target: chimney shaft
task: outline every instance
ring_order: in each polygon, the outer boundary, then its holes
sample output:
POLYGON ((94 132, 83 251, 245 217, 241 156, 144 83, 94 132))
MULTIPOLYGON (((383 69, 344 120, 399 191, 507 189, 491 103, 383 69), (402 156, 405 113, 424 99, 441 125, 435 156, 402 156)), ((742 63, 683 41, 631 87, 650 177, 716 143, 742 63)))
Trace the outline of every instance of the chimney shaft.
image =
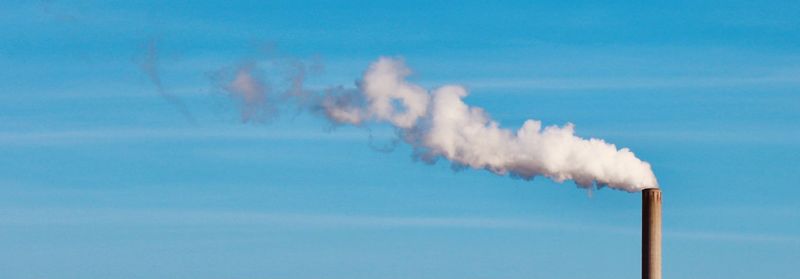
POLYGON ((643 200, 642 207, 642 279, 661 279, 662 272, 661 261, 661 247, 662 235, 661 231, 662 223, 662 215, 661 211, 662 197, 660 189, 654 188, 642 190, 642 196, 643 200))

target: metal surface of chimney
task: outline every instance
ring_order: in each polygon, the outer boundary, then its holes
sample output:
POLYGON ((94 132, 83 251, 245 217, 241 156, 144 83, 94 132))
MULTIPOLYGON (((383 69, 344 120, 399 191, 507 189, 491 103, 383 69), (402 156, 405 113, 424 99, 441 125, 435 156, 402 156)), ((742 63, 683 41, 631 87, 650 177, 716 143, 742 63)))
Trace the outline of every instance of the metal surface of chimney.
POLYGON ((660 189, 654 188, 642 190, 642 276, 643 279, 662 279, 662 259, 661 255, 662 249, 662 234, 661 230, 662 224, 662 214, 661 210, 662 196, 660 189))

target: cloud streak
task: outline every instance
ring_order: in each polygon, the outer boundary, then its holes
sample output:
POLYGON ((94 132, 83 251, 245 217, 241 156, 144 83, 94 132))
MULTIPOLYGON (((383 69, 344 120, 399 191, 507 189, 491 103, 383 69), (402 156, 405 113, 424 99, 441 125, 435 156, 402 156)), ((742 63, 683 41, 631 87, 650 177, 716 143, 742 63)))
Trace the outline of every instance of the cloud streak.
MULTIPOLYGON (((537 218, 452 217, 382 216, 272 212, 190 210, 164 209, 108 209, 38 208, 34 209, 16 208, 4 208, 0 214, 0 227, 35 226, 111 225, 172 227, 197 226, 226 227, 248 227, 252 228, 260 226, 309 229, 452 229, 479 230, 522 230, 545 231, 576 232, 584 233, 589 232, 631 236, 640 234, 640 227, 616 226, 570 222, 537 218)), ((692 241, 702 241, 776 243, 800 245, 800 236, 759 233, 730 232, 702 230, 668 230, 664 232, 664 238, 692 241)))
POLYGON ((794 74, 773 74, 775 75, 727 77, 729 76, 715 77, 667 77, 663 78, 653 77, 642 77, 620 78, 609 77, 605 78, 582 78, 578 77, 556 78, 526 78, 522 79, 516 78, 477 79, 464 81, 470 88, 481 89, 501 89, 512 90, 516 89, 541 90, 593 90, 616 89, 664 89, 687 88, 723 88, 732 87, 795 86, 800 85, 800 75, 794 74))
MULTIPOLYGON (((119 128, 76 130, 50 131, 22 132, 0 132, 0 144, 11 146, 48 145, 79 145, 103 143, 123 143, 147 141, 194 140, 204 141, 223 140, 352 140, 364 141, 363 133, 349 132, 330 133, 322 131, 315 132, 304 130, 259 131, 240 129, 233 129, 222 127, 216 127, 201 129, 173 128, 119 128)), ((379 137, 389 137, 389 135, 380 134, 379 137)))

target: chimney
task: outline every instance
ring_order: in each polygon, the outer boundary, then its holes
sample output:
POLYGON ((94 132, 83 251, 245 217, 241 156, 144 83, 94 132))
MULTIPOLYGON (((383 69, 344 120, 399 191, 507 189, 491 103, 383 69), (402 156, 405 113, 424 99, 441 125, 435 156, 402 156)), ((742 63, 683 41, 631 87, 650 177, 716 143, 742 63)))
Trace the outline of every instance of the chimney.
POLYGON ((662 271, 661 262, 662 264, 661 254, 662 248, 661 244, 662 240, 662 235, 661 231, 662 223, 662 215, 661 211, 662 197, 660 189, 656 188, 650 188, 642 191, 642 277, 644 279, 661 279, 662 271))

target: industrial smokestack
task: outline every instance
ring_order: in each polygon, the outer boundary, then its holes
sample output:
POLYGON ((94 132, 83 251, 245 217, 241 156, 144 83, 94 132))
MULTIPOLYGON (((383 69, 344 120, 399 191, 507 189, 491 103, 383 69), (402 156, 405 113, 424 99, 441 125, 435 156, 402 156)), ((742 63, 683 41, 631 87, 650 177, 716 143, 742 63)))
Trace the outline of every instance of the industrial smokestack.
POLYGON ((661 229, 662 225, 662 215, 661 211, 662 195, 660 189, 656 188, 650 188, 642 191, 642 277, 644 279, 662 279, 661 253, 662 249, 661 245, 662 239, 661 229))

